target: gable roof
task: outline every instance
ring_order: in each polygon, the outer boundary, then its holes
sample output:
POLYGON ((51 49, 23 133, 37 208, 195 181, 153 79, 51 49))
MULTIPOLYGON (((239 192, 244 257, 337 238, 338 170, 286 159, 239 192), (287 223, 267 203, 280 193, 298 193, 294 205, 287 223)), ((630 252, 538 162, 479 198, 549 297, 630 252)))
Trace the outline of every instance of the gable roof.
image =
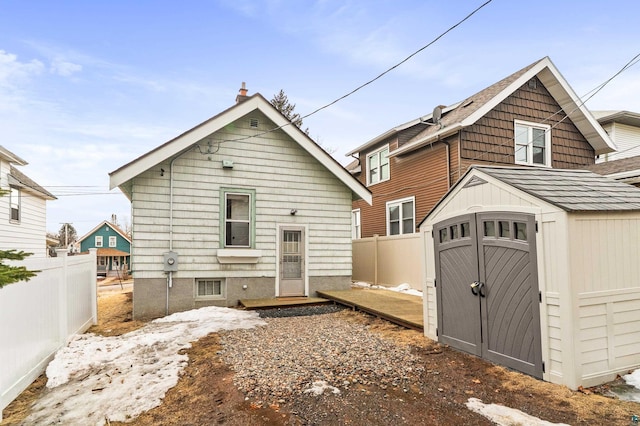
POLYGON ((19 187, 40 197, 47 200, 54 200, 58 198, 56 197, 44 188, 31 179, 12 165, 11 164, 10 169, 8 176, 9 184, 19 187))
POLYGON ((0 145, 0 158, 4 159, 8 162, 12 164, 16 164, 22 166, 27 165, 28 163, 12 152, 0 145))
POLYGON ((123 230, 116 225, 106 220, 104 220, 81 238, 77 240, 78 243, 82 242, 93 234, 99 229, 103 226, 108 226, 115 231, 128 242, 131 243, 130 239, 123 230))
MULTIPOLYGON (((379 135, 360 146, 347 153, 346 156, 352 156, 382 141, 418 124, 424 123, 432 119, 433 113, 431 113, 394 127, 379 135)), ((442 113, 446 113, 457 107, 461 103, 457 103, 449 106, 442 106, 442 113)))
POLYGON ((602 176, 587 170, 571 169, 552 169, 544 168, 497 166, 472 166, 458 182, 444 195, 419 224, 419 226, 428 218, 447 197, 461 185, 465 185, 471 181, 466 178, 472 173, 480 177, 484 174, 507 184, 530 195, 568 212, 583 212, 640 211, 640 188, 602 176))
POLYGON ((598 110, 596 111, 591 111, 593 115, 601 125, 607 124, 612 122, 624 124, 636 127, 640 127, 640 113, 623 110, 598 110))
POLYGON ((597 155, 615 151, 615 145, 590 112, 584 105, 548 57, 545 57, 490 86, 461 102, 450 112, 442 116, 439 126, 433 125, 429 126, 408 143, 393 151, 390 156, 405 154, 453 134, 460 130, 473 124, 481 118, 533 77, 537 77, 553 97, 594 149, 597 155))
POLYGON ((114 171, 110 173, 110 190, 118 186, 126 194, 122 186, 136 176, 163 161, 187 150, 204 138, 257 109, 278 126, 285 133, 296 142, 308 153, 322 164, 351 190, 353 194, 371 204, 372 200, 371 192, 339 163, 297 127, 288 120, 269 102, 261 94, 257 93, 200 124, 114 171))

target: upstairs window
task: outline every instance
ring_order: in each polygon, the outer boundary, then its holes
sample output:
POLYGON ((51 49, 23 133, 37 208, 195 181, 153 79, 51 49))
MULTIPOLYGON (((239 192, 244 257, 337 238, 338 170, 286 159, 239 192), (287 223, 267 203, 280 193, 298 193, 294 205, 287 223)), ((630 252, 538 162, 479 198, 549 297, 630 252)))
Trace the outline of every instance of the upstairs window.
POLYGON ((115 236, 109 236, 109 247, 115 248, 117 245, 117 237, 115 236))
POLYGON ((516 164, 536 165, 551 167, 551 126, 515 120, 515 160, 516 164))
POLYGON ((103 247, 103 237, 101 236, 95 236, 95 247, 103 247))
POLYGON ((372 153, 367 156, 367 184, 370 185, 390 179, 389 166, 389 158, 388 160, 389 148, 387 146, 377 151, 372 153))
POLYGON ((10 222, 20 222, 21 217, 20 210, 20 190, 15 187, 10 187, 10 222))
POLYGON ((415 231, 415 207, 414 197, 388 202, 387 203, 387 235, 398 235, 414 233, 415 231))

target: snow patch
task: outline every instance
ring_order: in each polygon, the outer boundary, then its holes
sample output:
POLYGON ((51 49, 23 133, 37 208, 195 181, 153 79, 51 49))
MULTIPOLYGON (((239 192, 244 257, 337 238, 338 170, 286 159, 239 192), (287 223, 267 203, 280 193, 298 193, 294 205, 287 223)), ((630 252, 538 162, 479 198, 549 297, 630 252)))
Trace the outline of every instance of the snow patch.
POLYGON ((330 390, 334 394, 340 394, 340 390, 337 388, 330 385, 324 381, 316 381, 312 383, 311 388, 304 391, 305 394, 310 393, 316 396, 322 395, 326 390, 330 390))
POLYGON ((391 291, 413 295, 423 297, 422 291, 416 290, 411 288, 410 284, 406 283, 403 283, 395 287, 389 287, 377 285, 372 285, 367 283, 361 282, 354 282, 351 286, 365 288, 386 290, 391 291))
POLYGON ((93 424, 100 425, 113 421, 127 421, 160 404, 167 391, 177 384, 181 372, 187 364, 188 356, 178 352, 191 347, 191 343, 210 333, 225 329, 251 328, 266 324, 257 313, 217 307, 207 307, 179 313, 152 321, 140 329, 120 336, 104 337, 89 333, 77 336, 58 351, 46 370, 48 391, 35 405, 30 416, 25 421, 29 424, 93 424))
POLYGON ((570 426, 562 423, 552 423, 527 414, 519 410, 507 407, 497 404, 484 404, 479 398, 470 398, 466 404, 468 409, 481 415, 500 426, 519 426, 523 425, 534 426, 570 426))

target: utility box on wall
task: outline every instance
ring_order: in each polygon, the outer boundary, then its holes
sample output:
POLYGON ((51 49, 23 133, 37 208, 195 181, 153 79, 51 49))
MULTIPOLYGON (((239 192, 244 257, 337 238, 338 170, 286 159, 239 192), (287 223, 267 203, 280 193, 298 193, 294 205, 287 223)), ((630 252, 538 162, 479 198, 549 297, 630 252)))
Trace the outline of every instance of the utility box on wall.
POLYGON ((175 252, 171 251, 169 252, 165 252, 164 255, 164 271, 167 272, 174 272, 178 271, 178 254, 175 252))

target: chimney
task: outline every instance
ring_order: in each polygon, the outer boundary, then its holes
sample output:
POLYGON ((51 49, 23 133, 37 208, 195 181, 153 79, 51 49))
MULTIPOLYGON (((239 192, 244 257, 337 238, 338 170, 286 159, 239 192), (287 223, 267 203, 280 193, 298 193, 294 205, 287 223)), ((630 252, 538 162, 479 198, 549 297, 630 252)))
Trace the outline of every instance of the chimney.
POLYGON ((243 81, 240 90, 239 88, 239 93, 236 98, 236 104, 238 104, 248 99, 247 93, 248 91, 246 88, 246 83, 244 82, 243 81))

